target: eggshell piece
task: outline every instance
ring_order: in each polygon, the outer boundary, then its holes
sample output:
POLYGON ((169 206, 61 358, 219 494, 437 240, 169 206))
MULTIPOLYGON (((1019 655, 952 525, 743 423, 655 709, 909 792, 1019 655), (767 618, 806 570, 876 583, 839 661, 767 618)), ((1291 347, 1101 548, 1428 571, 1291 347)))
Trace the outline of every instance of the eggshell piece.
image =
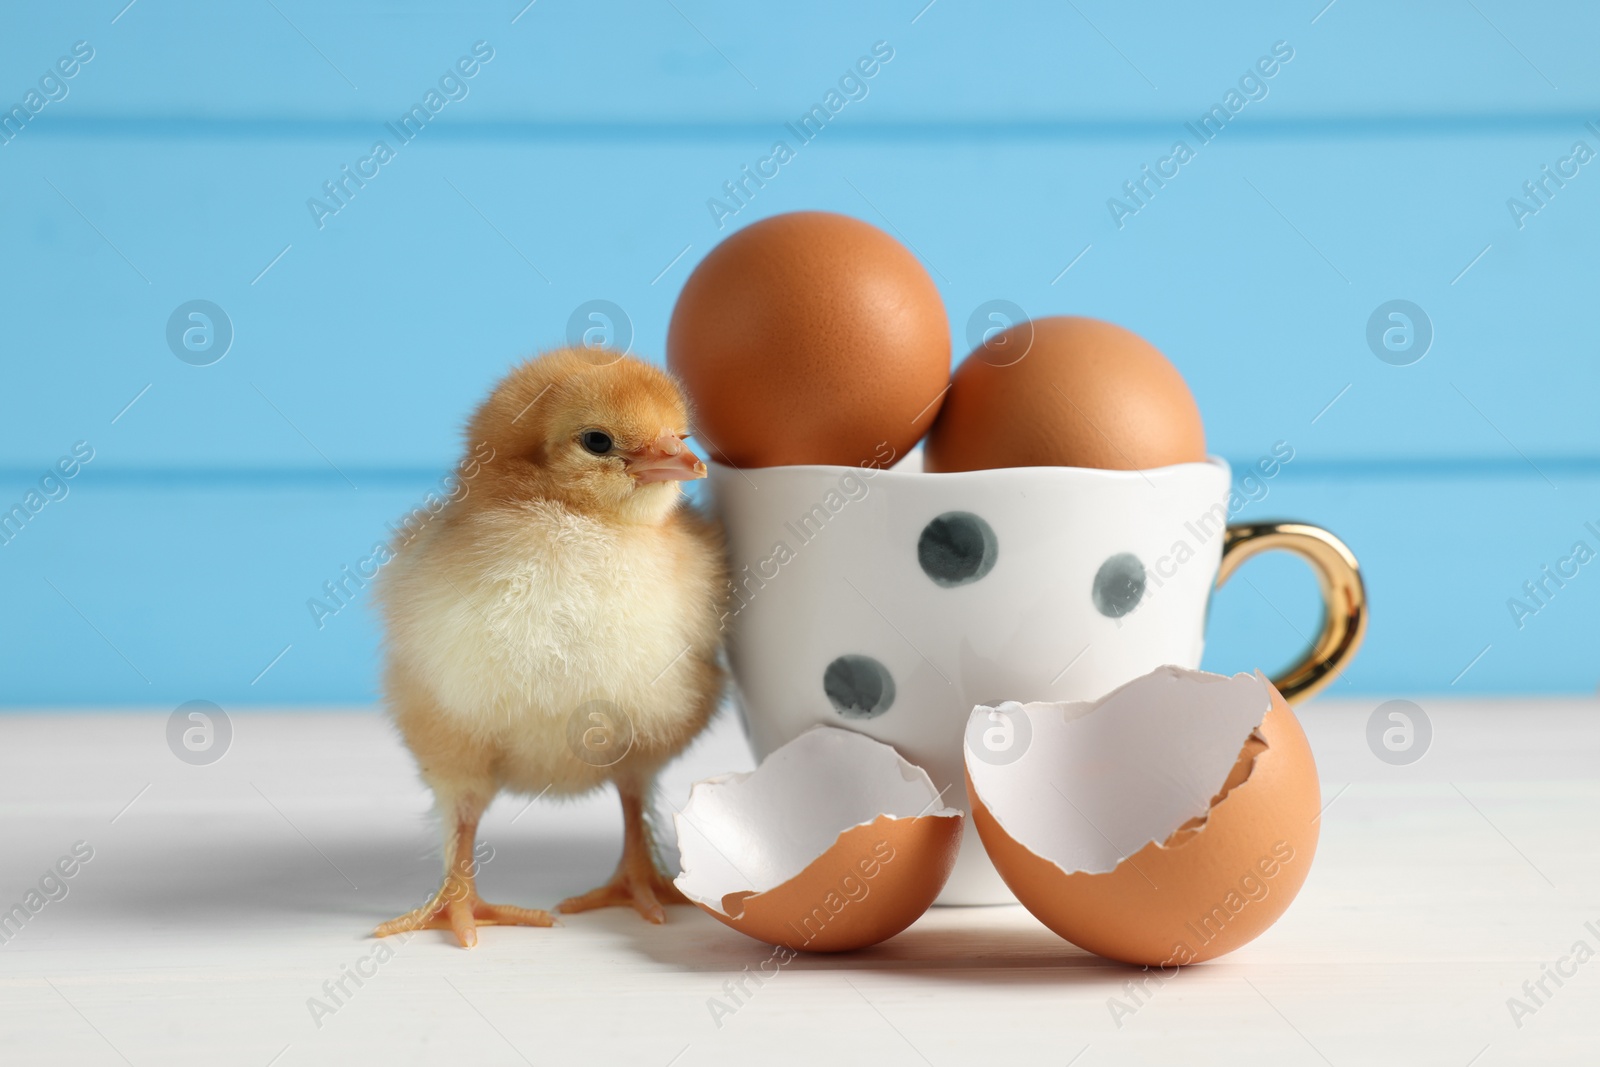
POLYGON ((696 432, 716 461, 738 467, 814 464, 887 466, 911 449, 935 419, 949 380, 951 350, 945 310, 937 288, 917 258, 893 237, 861 220, 825 212, 795 212, 757 221, 720 242, 693 271, 674 306, 667 339, 667 363, 694 400, 696 432))
POLYGON ((903 931, 927 911, 942 888, 954 864, 962 830, 960 818, 928 816, 902 820, 882 815, 871 823, 842 832, 832 846, 794 878, 765 893, 729 893, 720 911, 700 904, 709 914, 755 939, 799 951, 828 952, 848 951, 879 943, 903 931))
MULTIPOLYGON (((1308 874, 1317 844, 1320 791, 1309 745, 1288 703, 1260 675, 1228 678, 1164 667, 1091 705, 1027 705, 1033 735, 1029 752, 1009 767, 991 768, 967 745, 968 784, 975 826, 990 857, 1019 900, 1051 930, 1082 948, 1119 961, 1165 969, 1207 960, 1238 948, 1266 930, 1288 908, 1308 874), (1135 811, 1125 817, 1084 798, 1113 778, 1122 778, 1121 795, 1135 811), (1086 763, 1101 763, 1104 780, 1063 789, 1058 777, 1086 763), (1226 770, 1218 770, 1217 746, 1225 742, 1235 753, 1226 770), (1061 728, 1097 716, 1104 718, 1092 729, 1061 728), (1151 833, 1160 813, 1167 817, 1167 832, 1151 833), (1047 810, 1040 783, 1059 797, 1047 810), (1167 722, 1151 734, 1151 719, 1163 717, 1167 722), (1198 688, 1231 682, 1227 690, 1198 688), (1174 811, 1191 813, 1173 822, 1174 811)), ((991 710, 974 711, 975 723, 991 710)))
POLYGON ((1204 429, 1197 404, 1179 371, 1149 342, 1121 326, 1091 318, 1059 316, 1020 322, 986 340, 957 367, 938 417, 924 442, 925 470, 943 472, 1026 466, 1067 466, 1123 470, 1152 468, 1206 460, 1204 429))
POLYGON ((676 817, 683 868, 675 884, 697 906, 728 926, 755 939, 799 951, 834 952, 861 948, 886 940, 908 927, 934 902, 955 863, 962 831, 962 812, 938 806, 940 796, 925 772, 902 759, 891 747, 851 731, 817 726, 771 754, 756 771, 697 783, 685 808, 676 817))

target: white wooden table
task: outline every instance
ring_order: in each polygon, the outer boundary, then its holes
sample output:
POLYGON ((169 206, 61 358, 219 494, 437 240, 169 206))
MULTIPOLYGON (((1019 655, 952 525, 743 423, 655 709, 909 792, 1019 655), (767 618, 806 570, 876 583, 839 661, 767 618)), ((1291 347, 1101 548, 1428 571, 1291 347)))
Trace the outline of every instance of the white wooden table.
MULTIPOLYGON (((799 958, 736 1002, 729 990, 771 952, 686 907, 656 928, 619 909, 577 916, 552 930, 486 928, 470 953, 433 931, 396 943, 381 963, 367 930, 427 897, 440 867, 426 796, 386 722, 372 711, 234 713, 232 747, 210 767, 181 763, 166 746, 166 713, 0 715, 0 910, 24 898, 82 840, 94 852, 0 949, 0 1062, 10 1064, 592 1064, 1079 1064, 1490 1065, 1600 1063, 1600 957, 1577 966, 1534 1005, 1523 991, 1582 942, 1600 952, 1600 708, 1594 701, 1423 701, 1435 728, 1431 750, 1412 766, 1387 766, 1367 749, 1364 727, 1377 701, 1315 703, 1301 713, 1319 758, 1327 805, 1316 863, 1300 898, 1276 927, 1236 954, 1183 972, 1136 1002, 1124 986, 1137 972, 1090 957, 1054 937, 1020 908, 936 909, 894 941, 851 956, 799 958), (1535 1009, 1515 1020, 1507 1000, 1515 995, 1535 1009), (717 1021, 711 998, 737 1009, 717 1021)), ((488 899, 542 906, 603 880, 614 863, 621 833, 610 795, 565 805, 502 798, 484 822, 494 855, 481 874, 488 899)), ((692 779, 751 765, 736 724, 721 719, 663 783, 666 801, 681 805, 692 779)))

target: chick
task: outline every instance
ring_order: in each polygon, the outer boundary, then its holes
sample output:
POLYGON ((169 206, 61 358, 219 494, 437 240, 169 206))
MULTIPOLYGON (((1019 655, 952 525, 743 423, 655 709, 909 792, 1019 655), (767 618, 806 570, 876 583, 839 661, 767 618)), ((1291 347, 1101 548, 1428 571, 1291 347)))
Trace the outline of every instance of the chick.
POLYGON ((467 449, 478 465, 451 502, 394 555, 378 584, 387 637, 385 688, 390 711, 435 798, 443 830, 445 873, 439 893, 426 905, 376 928, 377 937, 422 928, 450 928, 464 948, 476 944, 476 925, 552 925, 547 911, 486 903, 476 894, 473 851, 479 818, 499 791, 576 796, 613 781, 621 800, 625 828, 622 858, 609 883, 557 905, 563 913, 628 904, 654 924, 665 921, 664 904, 684 901, 656 864, 648 811, 654 776, 705 727, 719 701, 724 679, 717 659, 728 575, 717 530, 684 501, 681 482, 704 477, 706 468, 683 443, 689 432, 686 398, 674 380, 658 368, 603 350, 568 348, 527 361, 502 380, 469 423, 467 449))

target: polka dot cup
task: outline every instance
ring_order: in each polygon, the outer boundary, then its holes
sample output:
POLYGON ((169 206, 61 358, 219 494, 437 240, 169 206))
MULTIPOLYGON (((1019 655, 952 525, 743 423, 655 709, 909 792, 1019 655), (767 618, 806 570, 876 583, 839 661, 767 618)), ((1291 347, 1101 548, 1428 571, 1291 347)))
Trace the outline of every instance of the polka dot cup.
MULTIPOLYGON (((751 743, 761 759, 817 723, 850 728, 890 744, 929 773, 949 805, 965 808, 962 737, 974 705, 1015 701, 1093 699, 1163 664, 1199 667, 1207 606, 1227 544, 1230 568, 1259 548, 1284 547, 1311 558, 1329 589, 1330 564, 1294 536, 1347 549, 1321 530, 1271 541, 1286 528, 1227 528, 1230 469, 1221 459, 1143 471, 1028 467, 927 475, 915 453, 892 470, 807 465, 742 470, 707 462, 714 503, 727 528, 734 586, 726 624, 738 705, 751 743)), ((1001 903, 1013 899, 970 833, 940 904, 1001 903)), ((1323 672, 1360 642, 1360 616, 1338 656, 1307 655, 1323 672)), ((996 743, 1026 743, 1025 737, 997 727, 996 743)))

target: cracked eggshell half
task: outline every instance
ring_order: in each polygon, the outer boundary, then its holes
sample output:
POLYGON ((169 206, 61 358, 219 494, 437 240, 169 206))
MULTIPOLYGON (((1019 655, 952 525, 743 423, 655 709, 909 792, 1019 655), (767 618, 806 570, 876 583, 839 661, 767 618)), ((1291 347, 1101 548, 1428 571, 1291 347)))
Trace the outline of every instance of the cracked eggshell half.
POLYGON ((890 746, 849 730, 819 725, 770 754, 755 771, 696 782, 686 806, 675 818, 683 871, 674 882, 689 899, 717 920, 755 939, 797 951, 848 951, 884 941, 905 929, 929 908, 948 878, 959 849, 963 812, 940 806, 940 792, 922 769, 906 761, 890 746))
POLYGON ((1317 843, 1320 790, 1309 744, 1288 703, 1261 674, 1228 676, 1164 666, 1093 702, 1008 704, 974 708, 964 741, 973 820, 987 853, 1015 896, 1050 929, 1077 946, 1115 960, 1164 969, 1214 958, 1255 939, 1285 912, 1308 874, 1317 843))

